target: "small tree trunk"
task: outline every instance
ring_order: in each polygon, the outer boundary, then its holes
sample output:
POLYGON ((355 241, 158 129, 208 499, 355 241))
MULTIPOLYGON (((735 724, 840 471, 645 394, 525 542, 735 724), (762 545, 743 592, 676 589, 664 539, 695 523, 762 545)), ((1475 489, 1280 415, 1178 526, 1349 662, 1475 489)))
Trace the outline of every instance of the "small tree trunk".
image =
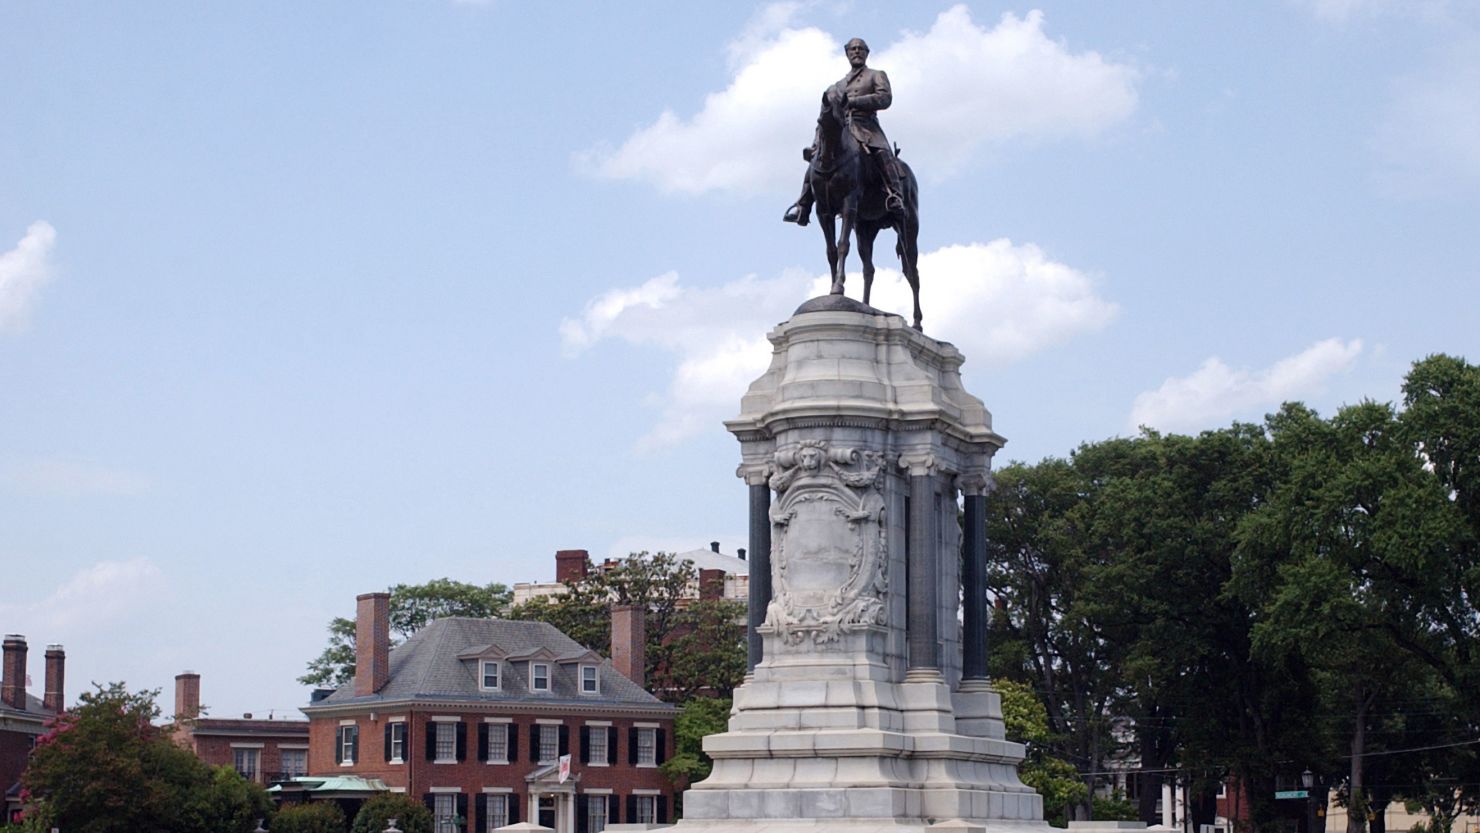
POLYGON ((1363 786, 1363 755, 1365 739, 1365 719, 1368 700, 1359 684, 1356 691, 1356 701, 1357 705, 1351 742, 1351 760, 1349 780, 1349 792, 1347 833, 1363 833, 1366 829, 1368 802, 1363 786))

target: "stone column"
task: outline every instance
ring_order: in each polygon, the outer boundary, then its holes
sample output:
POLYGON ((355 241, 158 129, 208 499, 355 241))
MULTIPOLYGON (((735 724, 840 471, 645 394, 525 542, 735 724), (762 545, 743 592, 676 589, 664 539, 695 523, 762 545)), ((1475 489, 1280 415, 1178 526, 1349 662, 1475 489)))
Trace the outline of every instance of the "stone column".
POLYGON ((936 542, 935 479, 923 466, 911 465, 910 470, 910 497, 908 547, 908 572, 909 590, 907 606, 908 638, 908 667, 910 671, 939 669, 938 583, 936 542))
POLYGON ((768 605, 771 600, 771 523, 769 515, 771 494, 764 470, 746 476, 749 492, 749 554, 747 641, 747 671, 753 671, 763 658, 763 640, 759 628, 764 622, 768 605))
POLYGON ((963 532, 963 654, 962 677, 966 680, 987 680, 987 608, 985 587, 986 571, 985 509, 987 479, 983 474, 961 478, 965 494, 963 532))

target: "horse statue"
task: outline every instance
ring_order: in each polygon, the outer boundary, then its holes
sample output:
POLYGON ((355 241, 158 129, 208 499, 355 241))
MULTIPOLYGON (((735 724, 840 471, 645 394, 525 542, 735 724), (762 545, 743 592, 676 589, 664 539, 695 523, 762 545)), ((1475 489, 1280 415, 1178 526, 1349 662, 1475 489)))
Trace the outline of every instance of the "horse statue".
POLYGON ((845 265, 850 249, 850 236, 856 235, 863 273, 863 303, 869 303, 874 274, 873 249, 876 236, 884 228, 893 228, 897 237, 895 250, 913 294, 913 327, 921 331, 922 315, 919 302, 918 247, 918 183, 909 165, 898 159, 904 207, 903 216, 893 215, 885 208, 886 188, 877 164, 866 162, 867 154, 846 125, 851 114, 842 97, 823 94, 815 147, 808 156, 808 179, 815 202, 815 213, 825 238, 832 284, 831 294, 844 295, 845 265), (842 219, 841 235, 835 223, 840 214, 842 219))

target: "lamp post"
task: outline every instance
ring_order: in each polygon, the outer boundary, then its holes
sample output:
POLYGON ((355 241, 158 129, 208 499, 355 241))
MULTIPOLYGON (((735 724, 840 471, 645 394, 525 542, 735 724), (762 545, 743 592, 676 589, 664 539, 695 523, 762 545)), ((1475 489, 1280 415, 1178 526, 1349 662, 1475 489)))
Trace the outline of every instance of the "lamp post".
POLYGON ((1306 833, 1316 833, 1316 814, 1315 810, 1316 804, 1313 792, 1315 781, 1314 775, 1307 767, 1301 775, 1302 785, 1307 793, 1307 818, 1306 833))

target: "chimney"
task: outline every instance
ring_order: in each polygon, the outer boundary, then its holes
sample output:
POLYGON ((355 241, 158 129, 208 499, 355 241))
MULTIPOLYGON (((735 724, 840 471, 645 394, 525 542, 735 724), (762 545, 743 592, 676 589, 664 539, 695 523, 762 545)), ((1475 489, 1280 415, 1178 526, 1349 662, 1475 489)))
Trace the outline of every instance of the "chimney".
POLYGON ((700 569, 699 574, 699 596, 701 600, 721 599, 723 595, 725 571, 720 569, 700 569))
POLYGON ((354 696, 365 696, 375 694, 387 683, 389 675, 389 592, 361 594, 357 598, 356 635, 356 668, 354 680, 354 696))
POLYGON ((616 670, 641 687, 645 687, 645 611, 642 606, 630 605, 614 605, 612 610, 611 643, 611 659, 616 670))
POLYGON ((737 548, 737 556, 741 561, 746 560, 746 552, 747 552, 745 548, 737 548))
POLYGON ((64 683, 65 655, 62 644, 52 644, 47 646, 45 654, 45 687, 43 701, 45 708, 57 714, 63 713, 64 707, 64 683))
POLYGON ((186 671, 175 676, 175 721, 194 719, 200 716, 200 674, 190 671, 186 671))
POLYGON ((575 550, 561 550, 556 552, 556 582, 577 582, 587 576, 590 562, 588 551, 581 549, 575 550))
POLYGON ((4 637, 3 644, 3 679, 0 679, 0 703, 14 709, 24 711, 26 707, 26 689, 25 685, 26 669, 27 645, 24 635, 10 634, 4 637))
POLYGON ((720 551, 720 543, 717 541, 710 542, 710 547, 712 552, 718 554, 720 551))

